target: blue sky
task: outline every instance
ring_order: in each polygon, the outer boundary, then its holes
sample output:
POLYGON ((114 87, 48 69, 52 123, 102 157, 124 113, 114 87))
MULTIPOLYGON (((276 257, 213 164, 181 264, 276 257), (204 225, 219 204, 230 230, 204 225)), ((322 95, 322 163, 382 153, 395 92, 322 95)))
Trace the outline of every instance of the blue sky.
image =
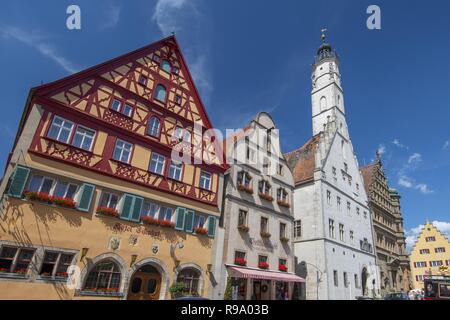
POLYGON ((444 0, 414 1, 352 1, 305 1, 287 0, 274 2, 253 0, 239 1, 175 0, 95 1, 3 1, 0 13, 0 56, 2 111, 0 122, 0 163, 4 164, 11 146, 29 89, 34 86, 57 79, 145 45, 175 31, 213 124, 220 129, 242 127, 259 111, 269 111, 279 127, 284 151, 289 151, 301 145, 311 136, 310 79, 311 64, 320 41, 320 29, 325 26, 329 29, 329 41, 340 54, 347 115, 354 146, 361 166, 373 160, 376 149, 380 149, 391 186, 400 190, 406 227, 411 238, 417 233, 416 228, 427 219, 438 221, 442 230, 450 233, 450 211, 447 199, 450 194, 450 104, 450 63, 448 58, 450 31, 450 3, 444 0), (66 28, 66 9, 72 3, 81 7, 82 30, 72 32, 66 28), (381 7, 382 30, 368 30, 366 26, 366 9, 372 3, 381 7))

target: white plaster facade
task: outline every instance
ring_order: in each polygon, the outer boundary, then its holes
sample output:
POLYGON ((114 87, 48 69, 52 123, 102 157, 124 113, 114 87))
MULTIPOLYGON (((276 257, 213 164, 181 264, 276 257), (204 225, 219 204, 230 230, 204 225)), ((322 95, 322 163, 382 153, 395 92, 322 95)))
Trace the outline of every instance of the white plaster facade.
POLYGON ((312 72, 313 92, 312 90, 313 139, 300 149, 286 155, 290 166, 294 173, 295 186, 294 197, 294 216, 297 223, 301 223, 301 234, 294 239, 294 248, 297 261, 296 271, 299 276, 306 277, 306 298, 312 300, 346 300, 365 295, 374 296, 378 291, 378 280, 371 219, 368 201, 358 163, 349 134, 345 116, 344 97, 340 81, 339 60, 329 45, 324 44, 319 50, 312 72), (301 170, 312 170, 311 178, 307 180, 295 177, 301 170), (311 166, 297 167, 308 155, 315 163, 311 166), (365 286, 363 283, 366 276, 365 286))

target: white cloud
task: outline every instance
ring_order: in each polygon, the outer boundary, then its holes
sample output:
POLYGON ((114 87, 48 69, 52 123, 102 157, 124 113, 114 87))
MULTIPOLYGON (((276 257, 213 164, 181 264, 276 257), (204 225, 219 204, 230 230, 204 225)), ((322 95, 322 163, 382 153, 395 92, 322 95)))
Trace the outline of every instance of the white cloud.
POLYGON ((444 150, 448 149, 450 146, 450 140, 448 140, 444 142, 443 149, 444 150))
POLYGON ((411 189, 419 190, 422 194, 429 194, 434 193, 434 191, 429 189, 428 185, 423 183, 416 183, 413 179, 409 177, 404 174, 399 175, 398 183, 399 185, 406 188, 411 189))
POLYGON ((183 50, 189 63, 189 69, 195 83, 202 95, 204 101, 206 104, 214 88, 212 78, 210 71, 208 55, 210 48, 208 37, 205 36, 205 32, 208 28, 205 16, 197 9, 196 0, 158 0, 155 7, 152 19, 156 24, 164 37, 168 36, 173 32, 179 35, 184 35, 188 40, 188 46, 183 50))
POLYGON ((413 188, 413 184, 412 180, 408 177, 404 175, 403 175, 399 177, 398 184, 401 186, 408 188, 413 188))
POLYGON ((44 56, 52 60, 66 71, 70 73, 74 73, 78 71, 72 63, 67 59, 57 52, 56 48, 52 44, 45 41, 45 37, 34 32, 28 32, 17 27, 11 26, 4 26, 0 29, 0 33, 3 38, 9 38, 14 39, 34 48, 44 56))
POLYGON ((409 150, 409 147, 401 143, 398 139, 394 139, 392 142, 395 146, 400 147, 398 148, 409 150))
POLYGON ((408 165, 410 165, 410 167, 415 168, 422 162, 422 155, 418 153, 415 153, 409 157, 408 160, 408 165))
POLYGON ((114 28, 119 22, 122 9, 120 6, 112 4, 111 3, 106 11, 108 15, 106 20, 104 20, 100 26, 100 29, 103 30, 114 28))
POLYGON ((386 153, 386 149, 385 145, 381 144, 380 144, 378 148, 378 152, 381 156, 382 155, 386 153))
MULTIPOLYGON (((418 226, 410 229, 405 232, 406 240, 407 250, 410 251, 414 245, 424 226, 425 225, 420 225, 418 226)), ((449 238, 450 238, 450 222, 437 221, 433 221, 432 224, 442 233, 449 238)))

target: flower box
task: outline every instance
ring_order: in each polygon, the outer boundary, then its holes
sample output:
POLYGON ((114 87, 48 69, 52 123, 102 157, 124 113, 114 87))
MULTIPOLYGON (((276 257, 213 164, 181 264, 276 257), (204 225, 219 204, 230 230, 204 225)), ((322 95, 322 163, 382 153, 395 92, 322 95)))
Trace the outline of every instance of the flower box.
POLYGON ((250 229, 248 226, 243 225, 239 225, 238 228, 239 230, 243 232, 248 233, 250 229))
POLYGON ((1 268, 0 271, 0 273, 9 273, 9 269, 3 268, 1 268))
POLYGON ((271 234, 267 232, 261 232, 260 235, 261 233, 261 237, 267 239, 271 237, 271 234))
POLYGON ((74 209, 76 208, 76 204, 74 200, 72 199, 57 197, 53 197, 52 200, 54 204, 59 206, 69 208, 74 209))
POLYGON ((194 231, 196 234, 204 235, 207 235, 208 234, 208 230, 204 228, 198 227, 200 228, 195 228, 194 231))
POLYGON ((113 293, 117 293, 119 292, 119 288, 91 288, 89 289, 85 289, 83 290, 84 292, 104 294, 113 293))
POLYGON ((269 264, 266 262, 261 262, 258 264, 258 268, 263 269, 267 269, 269 268, 269 264))
POLYGON ((238 190, 241 191, 245 192, 249 194, 253 194, 253 192, 254 192, 252 188, 244 185, 243 184, 239 184, 241 185, 238 185, 238 190))
POLYGON ((169 228, 173 228, 175 227, 175 223, 167 220, 159 220, 158 223, 161 227, 169 228))
POLYGON ((51 277, 51 273, 45 272, 39 275, 42 277, 51 277))
POLYGON ((287 202, 280 200, 277 201, 277 202, 279 206, 287 208, 290 208, 290 204, 287 202))
POLYGON ((76 204, 73 199, 52 196, 46 193, 36 192, 25 191, 23 194, 25 198, 31 201, 38 201, 46 204, 55 205, 68 208, 74 209, 76 208, 76 204))
POLYGON ((149 225, 159 225, 159 221, 156 219, 152 217, 146 216, 145 217, 141 217, 141 220, 144 224, 149 225))
POLYGON ((260 192, 259 194, 260 198, 261 198, 269 202, 272 202, 274 200, 272 196, 270 194, 262 193, 260 192))
POLYGON ((69 276, 67 272, 59 272, 61 273, 57 273, 56 276, 57 277, 64 278, 68 278, 68 276, 69 276))
POLYGON ((27 269, 18 269, 13 272, 15 274, 22 275, 26 275, 27 273, 27 269))
POLYGON ((237 265, 241 266, 245 266, 247 265, 247 261, 245 259, 241 258, 236 258, 234 263, 237 265))
POLYGON ((285 265, 279 265, 279 271, 286 272, 288 271, 288 267, 285 265))
POLYGON ((119 217, 119 214, 117 210, 112 208, 103 207, 99 207, 96 212, 98 213, 96 214, 101 214, 107 216, 115 217, 119 217))
POLYGON ((284 243, 288 243, 290 239, 286 237, 282 237, 281 236, 280 241, 284 243))

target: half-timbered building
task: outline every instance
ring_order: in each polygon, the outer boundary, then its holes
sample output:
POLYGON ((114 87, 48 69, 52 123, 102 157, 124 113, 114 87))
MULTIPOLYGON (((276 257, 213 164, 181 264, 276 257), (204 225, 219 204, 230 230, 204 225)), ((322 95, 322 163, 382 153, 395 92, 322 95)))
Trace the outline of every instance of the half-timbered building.
POLYGON ((122 299, 167 299, 178 294, 208 296, 214 277, 215 237, 220 210, 223 174, 226 168, 221 159, 222 152, 205 132, 212 127, 175 37, 171 36, 143 48, 52 83, 33 88, 29 94, 13 148, 8 160, 0 190, 0 298, 55 299, 107 298, 122 299))

